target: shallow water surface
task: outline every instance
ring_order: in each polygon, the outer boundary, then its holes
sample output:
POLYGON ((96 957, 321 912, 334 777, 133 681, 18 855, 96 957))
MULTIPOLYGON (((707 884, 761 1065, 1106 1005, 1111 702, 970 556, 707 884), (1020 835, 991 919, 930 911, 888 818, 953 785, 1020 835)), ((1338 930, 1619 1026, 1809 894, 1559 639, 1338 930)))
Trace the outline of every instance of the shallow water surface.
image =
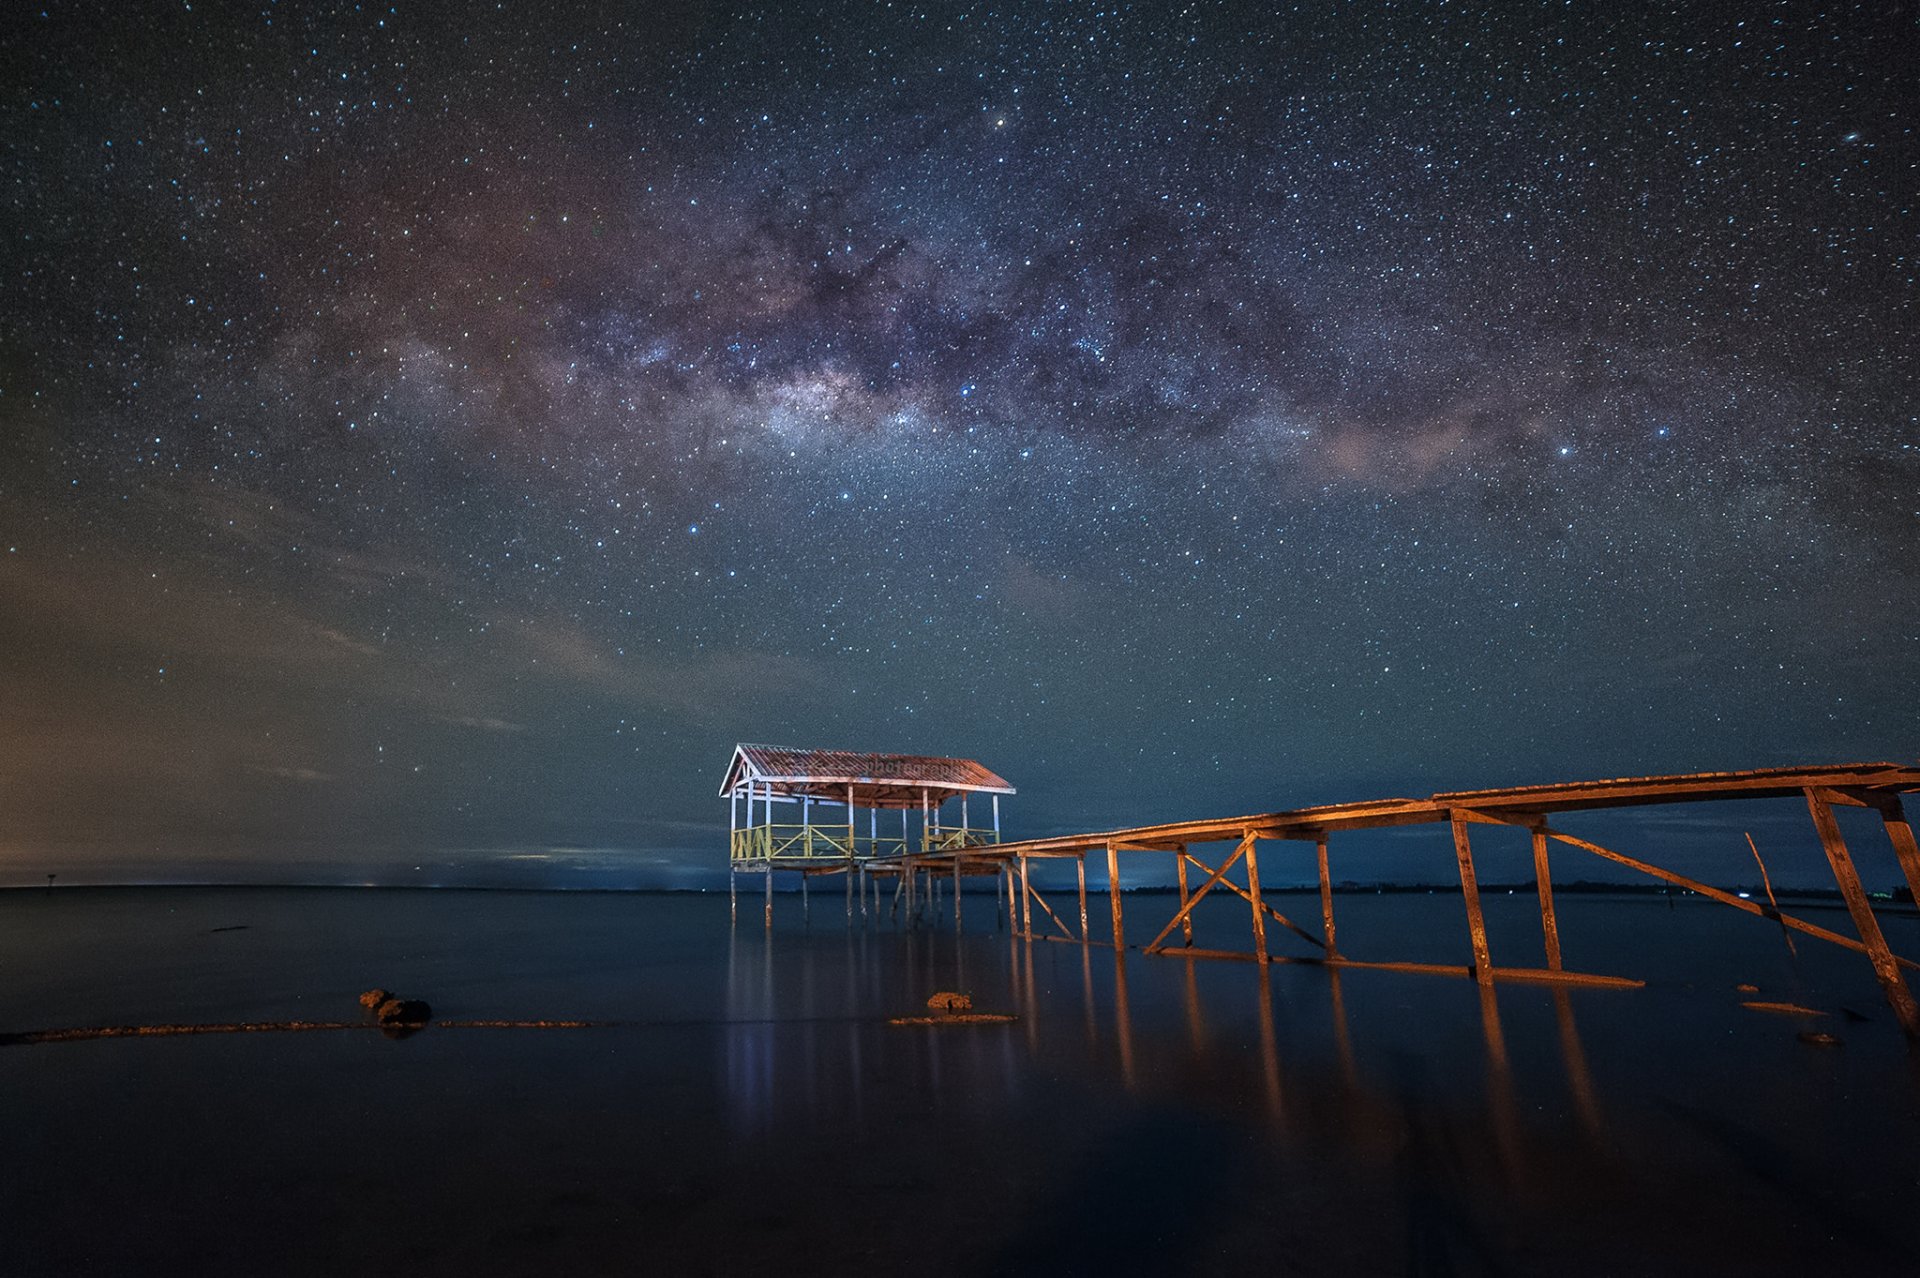
MULTIPOLYGON (((86 1025, 357 1019, 357 993, 376 984, 430 1001, 437 1019, 589 1019, 609 1024, 565 1031, 433 1028, 399 1041, 368 1031, 125 1039, 0 1047, 0 1273, 678 1271, 1050 1273, 1696 1273, 1913 1273, 1910 1221, 1920 1202, 1920 1075, 1862 957, 1802 937, 1791 955, 1774 925, 1692 898, 1568 896, 1560 904, 1569 967, 1648 979, 1647 989, 1562 991, 1382 972, 1178 959, 1008 938, 990 896, 967 896, 965 928, 853 917, 835 892, 778 900, 770 934, 746 903, 732 928, 725 897, 356 889, 67 889, 0 893, 0 1034, 86 1025), (960 990, 1010 1024, 897 1026, 938 990, 960 990), (1781 1017, 1740 1007, 1751 998, 1807 1005, 1819 1018, 1781 1017)), ((1466 962, 1458 896, 1360 895, 1340 898, 1341 948, 1354 956, 1466 962)), ((1526 895, 1487 900, 1496 963, 1538 964, 1538 918, 1526 895)), ((1209 900, 1199 913, 1199 944, 1245 947, 1245 906, 1209 900)), ((1167 896, 1129 897, 1129 940, 1144 942, 1173 911, 1167 896)), ((1891 908, 1883 921, 1896 950, 1920 952, 1920 922, 1891 908)), ((1277 895, 1291 917, 1318 918, 1316 897, 1277 895)), ((1845 911, 1796 908, 1845 933, 1845 911)), ((1275 951, 1306 952, 1283 932, 1275 951)))

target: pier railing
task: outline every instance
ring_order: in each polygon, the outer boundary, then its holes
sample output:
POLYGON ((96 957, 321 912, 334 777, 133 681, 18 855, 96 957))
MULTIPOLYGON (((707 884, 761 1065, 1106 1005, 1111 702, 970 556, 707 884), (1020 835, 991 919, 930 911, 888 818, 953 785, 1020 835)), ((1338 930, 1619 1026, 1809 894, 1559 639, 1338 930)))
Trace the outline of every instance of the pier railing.
POLYGON ((938 852, 996 845, 1000 840, 993 829, 941 829, 928 832, 920 839, 862 834, 843 827, 797 823, 765 825, 732 831, 731 860, 736 865, 752 863, 806 861, 826 863, 891 858, 913 853, 938 852))

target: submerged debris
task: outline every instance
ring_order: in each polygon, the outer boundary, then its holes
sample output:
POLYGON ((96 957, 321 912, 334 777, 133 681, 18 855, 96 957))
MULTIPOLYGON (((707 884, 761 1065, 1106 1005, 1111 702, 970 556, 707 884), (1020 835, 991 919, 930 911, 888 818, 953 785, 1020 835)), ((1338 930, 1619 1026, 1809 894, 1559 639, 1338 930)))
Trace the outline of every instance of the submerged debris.
POLYGON ((383 1030, 408 1031, 424 1027, 431 1018, 431 1006, 423 1000, 404 999, 382 988, 374 988, 363 993, 359 1000, 383 1030))
POLYGON ((890 1018, 889 1024, 898 1025, 970 1024, 994 1024, 1011 1022, 1017 1018, 1008 1014, 971 1012, 973 1004, 969 995, 950 991, 937 992, 928 999, 927 1006, 939 1015, 890 1018))
POLYGON ((1816 1017, 1823 1017, 1828 1014, 1820 1010, 1789 1002, 1758 1001, 1742 1001, 1741 1006, 1747 1009, 1785 1015, 1816 1017))
POLYGON ((1799 1041, 1811 1045, 1825 1047, 1837 1047, 1842 1045, 1842 1040, 1829 1033, 1814 1031, 1802 1031, 1796 1036, 1799 1041))

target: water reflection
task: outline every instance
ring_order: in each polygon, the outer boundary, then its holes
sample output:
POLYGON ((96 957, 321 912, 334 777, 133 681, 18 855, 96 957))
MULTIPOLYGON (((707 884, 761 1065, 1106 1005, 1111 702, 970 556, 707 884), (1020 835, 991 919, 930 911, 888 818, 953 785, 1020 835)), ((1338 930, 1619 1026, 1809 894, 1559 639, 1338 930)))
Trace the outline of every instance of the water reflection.
MULTIPOLYGON (((1014 1092, 1035 1067, 1143 1099, 1189 1088, 1210 1103, 1250 1107, 1283 1140, 1303 1122, 1326 1137, 1342 1132, 1352 1152, 1378 1142, 1366 1134, 1407 1129, 1407 1111, 1442 1097, 1452 1106, 1476 1092, 1503 1182, 1523 1180, 1528 1137, 1498 988, 1472 987, 1478 1006, 1481 1084, 1466 1092, 1453 1083, 1463 1059, 1435 1055, 1409 1073, 1404 1048, 1390 1047, 1370 1061, 1353 1019, 1351 974, 1205 962, 1114 953, 1109 985, 1090 946, 902 927, 846 929, 842 936, 736 931, 728 942, 724 1063, 728 1112, 737 1131, 755 1131, 789 1120, 796 1102, 814 1111, 844 1109, 850 1122, 864 1123, 877 1082, 887 1090, 978 1093, 985 1087, 1014 1092), (978 1010, 1013 1013, 1018 1026, 895 1027, 889 1018, 922 1014, 927 996, 944 989, 968 993, 978 1010), (1064 1016, 1082 1024, 1076 1037, 1049 1032, 1064 1016), (996 1063, 982 1074, 983 1052, 996 1063)), ((1603 1117, 1568 991, 1550 992, 1560 1078, 1553 1080, 1582 1130, 1599 1135, 1603 1117)), ((1538 990, 1516 995, 1540 1003, 1538 990)))

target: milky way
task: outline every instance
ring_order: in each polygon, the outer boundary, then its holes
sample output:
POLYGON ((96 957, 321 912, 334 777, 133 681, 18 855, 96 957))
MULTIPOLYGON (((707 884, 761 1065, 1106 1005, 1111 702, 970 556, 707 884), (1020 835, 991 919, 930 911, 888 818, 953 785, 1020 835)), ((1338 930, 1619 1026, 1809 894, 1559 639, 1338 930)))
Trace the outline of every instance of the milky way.
POLYGON ((974 755, 1022 787, 1008 824, 1026 834, 1447 786, 1913 754, 1920 672, 1920 430, 1915 313, 1920 187, 1913 6, 1295 5, 772 6, 768 10, 602 5, 47 7, 9 25, 1 210, 7 252, 0 341, 0 877, 165 875, 432 881, 691 882, 720 862, 718 777, 734 740, 974 755))

